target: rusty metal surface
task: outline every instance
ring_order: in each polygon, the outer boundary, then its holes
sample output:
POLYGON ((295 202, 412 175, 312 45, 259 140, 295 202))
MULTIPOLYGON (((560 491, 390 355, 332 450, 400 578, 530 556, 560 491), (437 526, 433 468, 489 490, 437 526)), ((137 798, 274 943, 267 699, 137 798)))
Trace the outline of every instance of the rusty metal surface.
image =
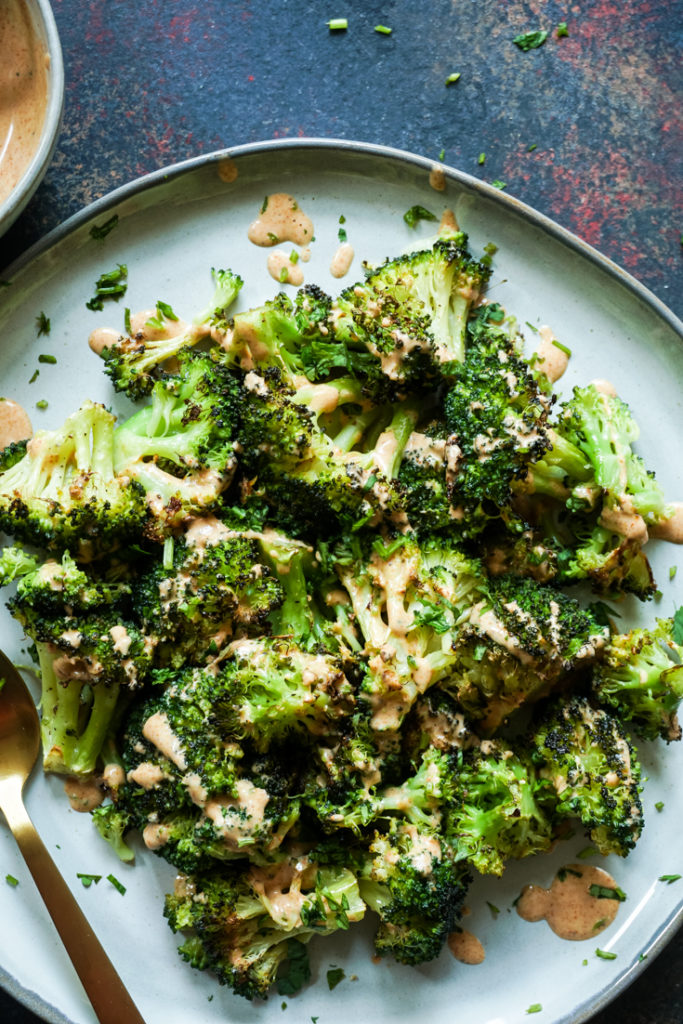
MULTIPOLYGON (((150 170, 215 149, 261 139, 310 136, 355 139, 411 150, 446 162, 488 181, 505 181, 507 191, 561 223, 628 270, 683 317, 681 143, 683 0, 505 0, 389 0, 382 4, 345 0, 325 4, 292 0, 52 0, 66 61, 66 100, 63 127, 52 166, 29 206, 0 244, 0 263, 7 264, 45 233, 92 200, 150 170), (544 46, 524 53, 511 42, 517 33, 539 28, 549 30, 544 46), (347 32, 329 33, 325 20, 339 15, 349 19, 347 32), (379 21, 393 28, 390 36, 373 31, 379 21), (558 38, 555 26, 566 20, 569 35, 558 38), (461 79, 448 86, 445 79, 458 71, 461 79)), ((624 995, 595 1018, 595 1024, 679 1024, 683 1019, 683 936, 679 936, 624 995)), ((38 1019, 0 993, 0 1020, 8 1024, 28 1024, 38 1019)))

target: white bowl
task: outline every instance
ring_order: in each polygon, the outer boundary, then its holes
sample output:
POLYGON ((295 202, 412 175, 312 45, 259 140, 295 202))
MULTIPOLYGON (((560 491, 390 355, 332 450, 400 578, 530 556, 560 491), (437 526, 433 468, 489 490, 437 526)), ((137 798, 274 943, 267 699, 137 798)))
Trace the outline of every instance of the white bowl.
POLYGON ((64 74, 61 47, 56 24, 49 0, 25 0, 32 26, 48 57, 47 74, 47 99, 44 120, 38 145, 16 186, 0 205, 0 236, 6 231, 22 211, 40 183, 52 158, 60 127, 64 96, 64 74))

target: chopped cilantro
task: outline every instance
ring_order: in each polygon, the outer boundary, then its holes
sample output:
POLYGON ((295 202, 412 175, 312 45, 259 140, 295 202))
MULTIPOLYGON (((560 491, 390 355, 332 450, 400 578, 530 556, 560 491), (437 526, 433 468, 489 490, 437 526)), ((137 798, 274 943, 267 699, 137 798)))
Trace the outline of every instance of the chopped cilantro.
POLYGON ((38 358, 38 362, 44 364, 57 364, 57 359, 54 355, 48 354, 39 354, 38 358))
POLYGON ((156 306, 156 315, 150 318, 146 321, 146 325, 160 330, 164 328, 164 320, 168 320, 177 322, 179 318, 175 313, 170 305, 158 299, 156 306))
POLYGON ((39 371, 40 370, 36 369, 31 377, 29 381, 29 385, 35 382, 39 375, 39 371))
POLYGON ((582 962, 582 966, 587 966, 588 964, 588 960, 586 959, 585 958, 582 962))
POLYGON ((537 1013, 542 1011, 542 1004, 538 1003, 534 1003, 536 1004, 532 1004, 527 1008, 526 1013, 529 1014, 537 1013))
POLYGON ((674 642, 679 645, 683 645, 683 606, 680 606, 675 612, 673 616, 673 625, 672 638, 674 642))
POLYGON ((269 201, 269 197, 270 196, 266 195, 261 206, 260 211, 261 214, 265 213, 267 209, 269 201))
POLYGON ((639 962, 641 962, 647 959, 647 954, 645 954, 641 953, 639 956, 639 962))
POLYGON ((461 72, 456 72, 458 73, 453 73, 448 76, 445 81, 445 85, 448 86, 457 83, 461 76, 461 72))
POLYGON ((107 875, 107 879, 117 890, 121 895, 124 895, 126 891, 126 887, 112 874, 107 875))
POLYGON ((445 149, 441 148, 440 152, 438 157, 439 161, 443 161, 445 157, 445 149))
POLYGON ((674 579, 677 573, 677 565, 676 567, 675 565, 670 567, 669 572, 669 579, 670 581, 674 579))
POLYGON ((95 296, 86 303, 86 308, 95 311, 102 311, 104 299, 111 299, 118 301, 125 293, 127 289, 127 265, 118 263, 116 269, 103 273, 98 279, 95 285, 95 296))
POLYGON ((329 990, 332 991, 345 977, 345 972, 342 968, 332 965, 327 972, 327 979, 329 990))
POLYGON ((113 214, 108 220, 99 225, 93 225, 90 229, 89 233, 92 238, 98 240, 102 240, 117 226, 119 219, 118 214, 113 214))
POLYGON ((613 952, 601 950, 600 948, 596 948, 596 956, 602 959, 609 960, 613 960, 617 959, 617 954, 613 952))
POLYGON ((662 882, 666 882, 667 884, 671 884, 683 877, 679 874, 670 874, 666 875, 659 876, 658 880, 662 882))
POLYGON ((562 21, 557 25, 556 32, 558 38, 566 37, 569 35, 568 30, 567 21, 562 21))
POLYGON ((344 18, 331 19, 331 20, 327 22, 328 27, 330 31, 345 31, 348 27, 348 19, 344 18))
POLYGON ((339 227, 338 232, 338 242, 343 243, 347 241, 347 233, 344 227, 339 227))
POLYGON ((281 1010, 283 1011, 287 1009, 287 1005, 286 1001, 283 1001, 281 1004, 281 1010))
POLYGON ((36 318, 37 332, 38 336, 45 335, 49 335, 51 328, 50 320, 42 310, 36 318))
POLYGON ((392 32, 392 28, 384 25, 379 24, 374 27, 374 32, 385 35, 390 35, 392 32))
POLYGON ((98 875, 82 873, 77 873, 77 877, 81 880, 83 887, 88 888, 94 883, 96 884, 100 881, 102 876, 98 875))
POLYGON ((131 312, 129 307, 126 307, 124 311, 124 328, 127 334, 130 336, 132 331, 131 324, 131 312))
POLYGON ((288 283, 289 275, 287 267, 282 267, 279 273, 279 281, 282 283, 288 283))
POLYGON ((498 179, 496 179, 491 182, 492 187, 503 190, 507 187, 507 183, 498 179))
POLYGON ((525 52, 538 48, 544 44, 548 35, 547 31, 541 30, 537 30, 520 34, 513 38, 512 42, 520 49, 525 52))
POLYGON ((19 880, 11 874, 7 874, 5 879, 7 884, 11 886, 11 887, 15 887, 19 885, 19 880))
POLYGON ((479 165, 483 165, 484 164, 486 159, 486 155, 485 152, 481 152, 478 157, 477 161, 479 165))
POLYGON ((285 962, 284 970, 277 979, 277 990, 280 995, 294 996, 310 979, 311 973, 307 949, 305 945, 296 939, 289 939, 287 945, 287 958, 285 962))
POLYGON ((43 410, 48 408, 48 401, 43 399, 36 402, 36 408, 43 410))
POLYGON ((537 149, 537 144, 533 143, 534 144, 530 144, 527 148, 527 152, 532 152, 537 149))
POLYGON ((588 891, 591 896, 598 899, 602 898, 616 900, 623 903, 627 898, 626 894, 618 887, 613 888, 596 884, 591 884, 588 891))
POLYGON ((428 221, 436 221, 436 215, 420 205, 414 205, 404 213, 403 218, 406 224, 411 228, 415 228, 419 221, 423 220, 428 221))
POLYGON ((663 801, 659 801, 654 804, 655 808, 658 812, 662 811, 665 805, 663 801))
POLYGON ((500 912, 499 908, 493 904, 489 901, 487 901, 487 905, 494 919, 497 917, 500 912))

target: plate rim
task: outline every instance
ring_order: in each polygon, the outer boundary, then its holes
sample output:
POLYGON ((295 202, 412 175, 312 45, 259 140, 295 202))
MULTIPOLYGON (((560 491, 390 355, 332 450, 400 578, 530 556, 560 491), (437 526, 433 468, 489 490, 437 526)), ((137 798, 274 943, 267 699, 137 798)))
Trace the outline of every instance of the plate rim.
POLYGON ((499 204, 520 218, 529 222, 600 267, 650 307, 677 333, 683 338, 683 321, 656 295, 628 271, 575 234, 525 202, 474 176, 442 161, 395 147, 353 140, 312 136, 293 139, 262 140, 219 149, 158 168, 121 185, 77 211, 34 243, 4 268, 3 274, 15 274, 92 218, 102 214, 123 201, 206 165, 243 156, 287 150, 340 150, 361 155, 388 158, 430 171, 438 166, 446 176, 467 190, 499 204))
MULTIPOLYGON (((630 273, 572 232, 524 202, 468 173, 439 160, 394 147, 345 139, 318 137, 303 137, 294 139, 263 140, 223 148, 173 163, 146 173, 114 189, 77 211, 35 242, 2 270, 2 277, 11 284, 13 276, 27 268, 36 260, 91 220, 101 216, 122 202, 204 167, 224 160, 291 150, 302 151, 342 151, 354 155, 387 159, 429 172, 437 167, 442 170, 447 180, 453 181, 466 191, 498 204, 509 213, 529 223, 601 269, 618 284, 630 291, 683 340, 683 322, 662 300, 630 273)), ((659 955, 683 925, 683 898, 656 931, 647 950, 647 959, 633 964, 594 997, 577 1005, 567 1014, 557 1020, 555 1024, 582 1024, 604 1009, 626 990, 659 955)), ((21 984, 0 964, 0 986, 22 1005, 51 1024, 74 1024, 59 1009, 21 984)))

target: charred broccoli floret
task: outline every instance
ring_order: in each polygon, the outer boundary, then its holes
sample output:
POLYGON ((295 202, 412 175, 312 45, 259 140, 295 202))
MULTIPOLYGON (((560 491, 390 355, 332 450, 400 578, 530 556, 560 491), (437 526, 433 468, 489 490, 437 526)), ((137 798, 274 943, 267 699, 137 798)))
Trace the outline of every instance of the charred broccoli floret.
POLYGON ((102 550, 106 551, 140 534, 146 513, 140 487, 133 482, 119 478, 115 471, 114 417, 100 405, 86 401, 77 412, 68 417, 62 427, 53 431, 40 431, 27 443, 25 456, 0 474, 0 529, 22 540, 53 550, 69 549, 80 557, 87 558, 102 550))
POLYGON ((157 316, 133 337, 121 335, 113 345, 104 349, 101 355, 105 362, 105 370, 111 379, 117 391, 125 392, 130 398, 136 400, 150 394, 156 382, 170 375, 170 361, 199 342, 203 338, 210 337, 213 330, 225 334, 227 311, 236 298, 243 283, 241 278, 229 270, 214 270, 212 276, 215 287, 214 295, 208 308, 196 318, 192 325, 183 325, 180 331, 170 329, 179 321, 173 312, 158 306, 157 316))
POLYGON ((594 708, 587 699, 577 697, 551 703, 528 742, 539 777, 551 783, 555 790, 552 812, 556 820, 579 818, 601 854, 616 853, 624 857, 633 848, 643 826, 643 814, 639 791, 640 767, 636 752, 617 718, 606 710, 594 708))
POLYGON ((653 741, 659 736, 668 741, 681 739, 681 728, 676 714, 683 696, 683 648, 673 640, 673 623, 671 619, 660 619, 653 629, 634 629, 628 633, 611 636, 594 674, 593 693, 598 702, 617 714, 620 720, 630 724, 638 736, 653 741))

